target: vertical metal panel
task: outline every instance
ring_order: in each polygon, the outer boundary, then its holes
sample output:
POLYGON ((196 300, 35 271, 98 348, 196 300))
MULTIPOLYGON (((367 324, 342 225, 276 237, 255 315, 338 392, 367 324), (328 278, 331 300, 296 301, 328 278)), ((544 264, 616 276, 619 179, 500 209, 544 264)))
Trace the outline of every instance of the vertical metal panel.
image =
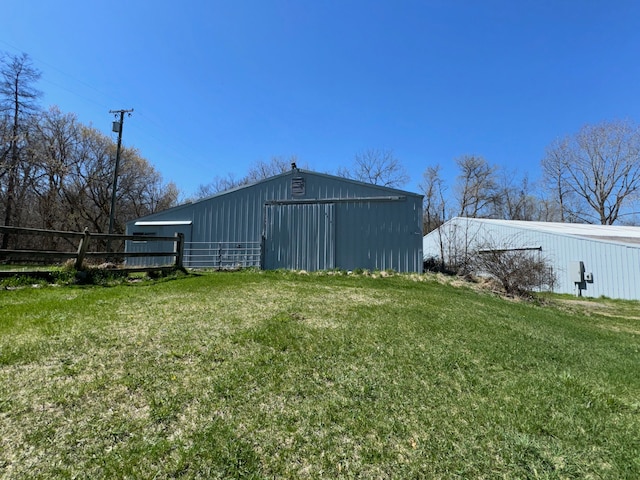
POLYGON ((342 268, 349 270, 364 268, 372 270, 385 270, 390 269, 401 272, 422 272, 421 199, 407 198, 401 201, 394 200, 384 201, 361 201, 357 200, 343 204, 338 204, 337 219, 337 230, 336 263, 342 268))
POLYGON ((415 229, 410 228, 414 222, 407 215, 407 203, 399 201, 355 201, 338 204, 338 210, 336 215, 338 233, 336 251, 336 261, 340 268, 350 270, 361 268, 373 270, 420 271, 415 264, 417 260, 416 241, 422 237, 415 229))
POLYGON ((334 216, 335 206, 331 204, 276 204, 265 206, 266 223, 265 236, 265 269, 272 269, 284 268, 315 271, 335 268, 335 241, 334 216))

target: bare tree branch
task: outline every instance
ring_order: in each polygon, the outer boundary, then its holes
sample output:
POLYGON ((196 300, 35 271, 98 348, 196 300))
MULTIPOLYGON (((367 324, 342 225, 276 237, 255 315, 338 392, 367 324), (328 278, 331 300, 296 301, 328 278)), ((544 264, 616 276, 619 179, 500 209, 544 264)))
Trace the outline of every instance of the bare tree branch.
POLYGON ((639 199, 640 185, 640 129, 629 122, 618 121, 584 126, 577 134, 555 142, 547 149, 547 153, 542 162, 543 171, 549 184, 552 184, 564 215, 604 224, 612 224, 618 220, 625 208, 634 209, 639 199), (567 204, 567 199, 573 199, 575 203, 572 207, 567 204))
POLYGON ((497 179, 496 175, 497 167, 490 165, 483 157, 471 155, 466 155, 455 160, 460 172, 456 189, 458 195, 459 211, 459 216, 475 218, 488 214, 490 207, 496 200, 498 194, 497 179))
POLYGON ((391 150, 379 149, 369 149, 355 155, 353 164, 351 168, 339 168, 337 174, 340 176, 371 184, 384 186, 391 188, 401 188, 409 181, 409 177, 400 160, 396 158, 391 150))

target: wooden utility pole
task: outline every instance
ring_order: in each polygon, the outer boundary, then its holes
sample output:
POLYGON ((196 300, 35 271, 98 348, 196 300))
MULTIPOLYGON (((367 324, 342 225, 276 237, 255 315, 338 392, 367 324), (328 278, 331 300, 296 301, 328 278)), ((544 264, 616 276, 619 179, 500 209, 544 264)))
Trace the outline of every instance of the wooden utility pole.
POLYGON ((111 204, 110 212, 108 233, 113 234, 114 219, 115 215, 116 199, 118 173, 120 158, 123 124, 125 112, 130 115, 135 110, 131 109, 127 110, 122 109, 120 110, 110 110, 108 113, 119 114, 119 121, 113 121, 113 131, 118 133, 116 157, 113 182, 111 204))

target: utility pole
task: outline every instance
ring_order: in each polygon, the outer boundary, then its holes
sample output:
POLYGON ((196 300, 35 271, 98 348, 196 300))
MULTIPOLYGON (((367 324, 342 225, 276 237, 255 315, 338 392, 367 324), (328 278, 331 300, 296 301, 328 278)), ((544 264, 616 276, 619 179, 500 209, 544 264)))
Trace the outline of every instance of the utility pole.
POLYGON ((118 133, 117 147, 113 183, 111 203, 108 233, 112 235, 113 230, 115 211, 118 173, 120 158, 123 125, 125 113, 128 113, 129 118, 134 110, 132 109, 126 110, 122 109, 120 110, 110 110, 109 112, 117 116, 119 113, 119 121, 114 121, 112 131, 118 133))

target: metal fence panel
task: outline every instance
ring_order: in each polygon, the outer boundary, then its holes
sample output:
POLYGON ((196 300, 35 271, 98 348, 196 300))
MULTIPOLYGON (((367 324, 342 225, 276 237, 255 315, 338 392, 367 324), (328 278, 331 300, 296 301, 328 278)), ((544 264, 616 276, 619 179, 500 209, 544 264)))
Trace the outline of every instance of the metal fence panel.
POLYGON ((198 268, 228 269, 254 267, 260 267, 261 259, 261 247, 260 242, 189 242, 185 244, 184 267, 198 268))

